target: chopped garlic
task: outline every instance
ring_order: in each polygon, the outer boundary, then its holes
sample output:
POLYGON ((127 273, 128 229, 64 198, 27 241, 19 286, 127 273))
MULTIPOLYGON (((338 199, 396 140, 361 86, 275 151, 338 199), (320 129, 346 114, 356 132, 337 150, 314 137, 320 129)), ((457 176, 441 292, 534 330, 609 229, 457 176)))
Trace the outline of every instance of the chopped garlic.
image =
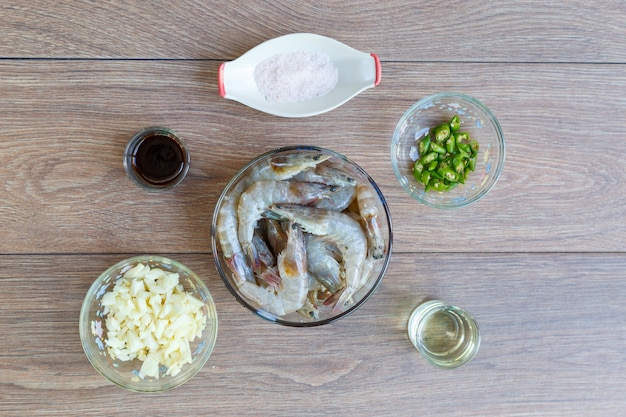
POLYGON ((107 337, 105 341, 109 355, 122 361, 138 359, 143 362, 139 374, 140 378, 149 377, 158 378, 160 366, 167 368, 166 374, 174 376, 180 372, 184 364, 192 362, 192 353, 189 343, 201 335, 208 319, 203 309, 203 302, 186 292, 179 281, 179 275, 139 263, 128 271, 116 283, 113 290, 104 294, 101 301, 106 319, 107 337))

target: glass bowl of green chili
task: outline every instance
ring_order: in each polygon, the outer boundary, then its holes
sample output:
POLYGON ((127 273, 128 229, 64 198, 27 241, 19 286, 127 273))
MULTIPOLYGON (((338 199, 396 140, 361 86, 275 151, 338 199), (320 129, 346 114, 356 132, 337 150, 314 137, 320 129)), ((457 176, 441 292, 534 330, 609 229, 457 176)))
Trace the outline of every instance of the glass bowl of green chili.
POLYGON ((393 134, 391 148, 391 156, 394 173, 404 190, 419 202, 435 208, 446 209, 453 209, 469 205, 483 198, 495 185, 502 171, 505 158, 505 141, 501 127, 495 116, 486 106, 476 99, 465 94, 445 92, 436 94, 423 98, 409 108, 400 119, 393 134))

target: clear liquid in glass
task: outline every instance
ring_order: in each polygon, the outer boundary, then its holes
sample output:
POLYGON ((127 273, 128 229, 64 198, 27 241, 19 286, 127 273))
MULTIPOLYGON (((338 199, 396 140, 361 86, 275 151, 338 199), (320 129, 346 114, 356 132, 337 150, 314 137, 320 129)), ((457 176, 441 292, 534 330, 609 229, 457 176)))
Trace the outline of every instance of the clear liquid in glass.
POLYGON ((438 300, 434 300, 419 305, 412 313, 409 319, 408 326, 409 337, 414 345, 431 364, 443 368, 453 368, 463 365, 473 358, 477 352, 480 344, 480 334, 477 324, 471 316, 460 308, 448 305, 438 300))

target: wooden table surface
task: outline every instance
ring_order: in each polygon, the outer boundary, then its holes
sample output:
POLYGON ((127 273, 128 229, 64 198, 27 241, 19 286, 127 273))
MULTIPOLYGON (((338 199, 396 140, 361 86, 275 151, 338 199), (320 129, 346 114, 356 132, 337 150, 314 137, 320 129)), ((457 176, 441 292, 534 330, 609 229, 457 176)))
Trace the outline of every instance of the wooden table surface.
POLYGON ((626 156, 626 3, 620 0, 474 1, 239 1, 3 0, 0 11, 0 416, 176 416, 617 416, 626 413, 626 156), (373 297, 357 312, 335 323, 311 329, 286 328, 258 318, 238 304, 220 280, 211 255, 210 228, 215 202, 229 178, 249 160, 268 150, 297 143, 328 147, 353 159, 377 181, 388 201, 394 224, 394 251, 386 277, 373 297), (218 304, 219 332, 215 351, 203 369, 187 385, 161 394, 136 394, 111 385, 90 366, 79 341, 78 315, 84 295, 94 279, 112 263, 135 254, 162 254, 184 262, 202 276, 218 304), (427 94, 453 90, 472 95, 489 106, 501 122, 507 145, 505 168, 495 188, 480 202, 457 211, 438 211, 412 201, 396 181, 390 165, 390 139, 397 120, 410 105, 427 94), (269 38, 295 32, 310 32, 332 37, 361 51, 377 53, 382 62, 383 82, 329 113, 299 120, 271 116, 218 96, 217 67, 269 38), (455 370, 438 370, 426 363, 412 346, 405 330, 409 313, 420 301, 436 297, 464 307, 476 317, 482 332, 482 347, 472 363, 455 370), (191 172, 179 187, 161 194, 147 193, 132 184, 123 171, 122 156, 125 143, 138 129, 160 124, 177 130, 190 147, 191 172))

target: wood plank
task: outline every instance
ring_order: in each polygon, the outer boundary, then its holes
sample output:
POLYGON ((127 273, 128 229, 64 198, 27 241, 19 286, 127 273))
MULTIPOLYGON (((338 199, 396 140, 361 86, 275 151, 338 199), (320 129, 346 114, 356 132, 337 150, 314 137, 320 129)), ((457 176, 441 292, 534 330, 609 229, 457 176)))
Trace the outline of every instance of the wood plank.
POLYGON ((365 52, 375 52, 385 61, 528 62, 626 62, 625 27, 626 6, 619 0, 609 0, 592 3, 578 0, 522 1, 500 1, 496 6, 488 2, 457 2, 448 0, 435 2, 379 1, 347 1, 321 0, 314 3, 303 1, 270 1, 243 0, 231 8, 218 1, 183 0, 175 2, 110 2, 42 0, 35 3, 25 0, 6 0, 0 7, 0 25, 3 41, 0 45, 0 57, 113 58, 170 58, 232 60, 259 43, 271 38, 293 32, 313 32, 332 37, 365 52))
POLYGON ((210 252, 210 225, 216 200, 230 177, 248 161, 262 152, 289 144, 310 144, 334 149, 359 163, 379 184, 388 201, 393 218, 396 252, 464 251, 623 251, 626 246, 626 224, 623 220, 626 203, 626 161, 617 147, 626 135, 622 117, 626 109, 626 66, 621 65, 481 64, 385 64, 383 83, 330 113, 305 119, 285 119, 267 115, 219 97, 216 85, 216 62, 100 61, 0 61, 0 152, 4 162, 0 166, 0 226, 3 231, 0 253, 29 253, 210 252), (492 109, 502 124, 508 148, 504 171, 496 187, 483 201, 458 211, 442 212, 417 204, 400 188, 390 167, 389 142, 398 117, 416 100, 431 93, 448 90, 462 91, 481 99, 492 109), (125 176, 121 160, 125 143, 136 130, 156 123, 176 129, 187 142, 193 159, 187 180, 170 193, 154 194, 139 190, 125 176))
POLYGON ((129 393, 108 383, 91 367, 81 349, 78 333, 78 315, 82 299, 93 279, 112 263, 127 255, 4 256, 0 273, 0 390, 0 415, 69 415, 114 416, 135 413, 142 415, 264 415, 287 416, 311 414, 321 415, 465 416, 469 415, 496 416, 617 415, 623 410, 626 364, 623 360, 626 340, 623 336, 626 288, 623 284, 626 256, 617 254, 458 254, 396 254, 383 282, 371 299, 358 311, 334 324, 312 329, 286 328, 263 321, 239 305, 225 288, 208 258, 209 254, 173 255, 203 276, 216 301, 220 327, 216 350, 205 367, 188 384, 167 393, 147 396, 129 393), (443 299, 466 308, 477 319, 482 333, 482 346, 476 358, 466 366, 452 371, 437 370, 426 363, 411 346, 404 327, 414 305, 431 298, 443 299))

